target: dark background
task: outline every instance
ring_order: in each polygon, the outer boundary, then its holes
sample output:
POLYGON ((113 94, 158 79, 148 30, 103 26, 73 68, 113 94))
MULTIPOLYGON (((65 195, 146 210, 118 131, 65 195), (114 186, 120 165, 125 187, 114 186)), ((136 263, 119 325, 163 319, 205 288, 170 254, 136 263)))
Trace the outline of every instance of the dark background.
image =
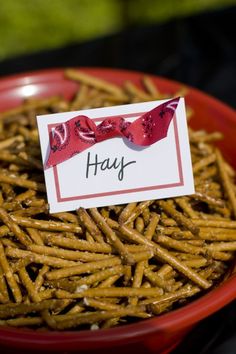
MULTIPOLYGON (((16 73, 46 68, 76 66, 89 66, 119 68, 141 71, 162 76, 179 81, 198 88, 218 98, 231 106, 236 108, 236 55, 235 36, 236 6, 223 10, 215 11, 176 20, 162 24, 139 27, 127 27, 124 31, 115 35, 105 37, 81 44, 75 44, 59 49, 41 52, 36 54, 10 59, 0 62, 0 77, 16 73)), ((202 321, 186 338, 172 354, 236 354, 236 301, 210 317, 202 321)))
POLYGON ((131 27, 127 25, 127 29, 120 33, 80 44, 76 44, 54 50, 46 51, 31 55, 0 61, 0 76, 21 72, 46 68, 73 66, 89 66, 121 68, 143 71, 177 80, 196 87, 217 97, 232 106, 236 107, 236 100, 235 96, 236 88, 236 57, 235 34, 236 6, 213 12, 207 12, 203 14, 186 18, 181 18, 159 25, 155 25, 131 27))

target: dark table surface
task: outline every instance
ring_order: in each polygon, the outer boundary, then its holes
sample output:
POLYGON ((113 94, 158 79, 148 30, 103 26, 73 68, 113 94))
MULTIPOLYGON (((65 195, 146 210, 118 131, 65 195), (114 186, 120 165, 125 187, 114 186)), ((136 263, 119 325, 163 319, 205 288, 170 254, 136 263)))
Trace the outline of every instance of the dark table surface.
MULTIPOLYGON (((231 106, 236 107, 236 56, 235 33, 236 6, 225 9, 176 20, 160 25, 153 25, 138 27, 130 27, 120 33, 81 44, 75 44, 55 50, 42 52, 36 54, 15 58, 0 62, 0 76, 47 68, 75 66, 89 66, 119 68, 141 71, 162 76, 179 81, 198 88, 218 98, 231 106)), ((236 354, 236 302, 233 302, 218 312, 199 323, 195 329, 191 332, 172 354, 236 354)))

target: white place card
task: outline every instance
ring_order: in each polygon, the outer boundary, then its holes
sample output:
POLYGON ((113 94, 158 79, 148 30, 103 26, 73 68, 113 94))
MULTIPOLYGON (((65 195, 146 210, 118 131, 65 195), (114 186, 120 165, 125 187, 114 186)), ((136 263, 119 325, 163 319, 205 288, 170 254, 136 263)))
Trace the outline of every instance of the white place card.
MULTIPOLYGON (((166 137, 149 146, 144 147, 136 146, 125 139, 117 137, 100 142, 57 165, 44 170, 47 194, 51 213, 74 210, 80 207, 85 208, 127 203, 152 199, 157 199, 194 194, 194 184, 186 118, 184 99, 181 98, 173 118, 169 126, 168 132, 166 137)), ((94 120, 96 124, 100 124, 103 119, 120 115, 126 120, 132 122, 145 113, 165 102, 166 100, 157 101, 78 111, 43 115, 37 117, 43 163, 46 165, 50 148, 49 141, 49 133, 57 125, 65 122, 79 115, 84 115, 94 120)))

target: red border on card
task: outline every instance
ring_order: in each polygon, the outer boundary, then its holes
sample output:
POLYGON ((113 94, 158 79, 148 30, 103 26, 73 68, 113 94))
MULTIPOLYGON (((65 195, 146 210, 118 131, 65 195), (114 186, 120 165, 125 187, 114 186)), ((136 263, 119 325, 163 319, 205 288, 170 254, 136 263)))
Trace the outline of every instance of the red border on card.
MULTIPOLYGON (((147 187, 143 187, 131 189, 126 189, 109 192, 98 193, 69 197, 61 197, 59 178, 58 173, 57 166, 53 166, 53 172, 55 184, 57 200, 58 203, 78 200, 85 199, 108 196, 146 191, 163 189, 175 187, 182 186, 184 185, 183 174, 182 164, 179 141, 178 128, 175 114, 173 118, 174 131, 176 151, 179 177, 179 182, 172 183, 152 186, 147 187)), ((140 112, 138 113, 126 114, 122 114, 122 117, 126 118, 137 117, 147 112, 140 112)), ((111 116, 107 117, 94 118, 94 121, 101 121, 106 118, 114 118, 117 116, 111 116)), ((48 124, 48 132, 50 132, 52 128, 54 128, 59 123, 48 124)))

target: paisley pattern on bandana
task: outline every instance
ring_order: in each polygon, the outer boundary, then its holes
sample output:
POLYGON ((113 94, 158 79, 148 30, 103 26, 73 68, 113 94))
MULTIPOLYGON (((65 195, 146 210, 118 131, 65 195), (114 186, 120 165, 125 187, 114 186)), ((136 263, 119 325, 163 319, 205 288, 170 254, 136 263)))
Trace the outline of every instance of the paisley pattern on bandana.
POLYGON ((55 130, 50 136, 50 141, 51 149, 53 152, 60 151, 68 146, 70 139, 70 127, 69 122, 67 122, 57 126, 55 130))
POLYGON ((77 137, 82 141, 88 144, 94 144, 96 141, 95 134, 93 130, 88 127, 84 126, 81 124, 81 120, 77 120, 75 123, 75 125, 74 132, 77 137))
POLYGON ((97 132, 99 132, 101 134, 106 134, 111 132, 115 130, 116 128, 116 123, 113 119, 113 122, 111 119, 107 119, 105 120, 97 126, 97 132))
POLYGON ((178 106, 179 98, 175 98, 166 102, 143 114, 143 115, 132 122, 128 122, 124 118, 120 116, 105 118, 101 123, 96 126, 95 122, 87 116, 80 115, 73 118, 64 123, 58 125, 53 132, 50 133, 50 152, 48 160, 46 164, 46 168, 56 165, 87 149, 97 143, 115 137, 125 138, 134 144, 140 146, 149 146, 166 137, 170 123, 178 106))

